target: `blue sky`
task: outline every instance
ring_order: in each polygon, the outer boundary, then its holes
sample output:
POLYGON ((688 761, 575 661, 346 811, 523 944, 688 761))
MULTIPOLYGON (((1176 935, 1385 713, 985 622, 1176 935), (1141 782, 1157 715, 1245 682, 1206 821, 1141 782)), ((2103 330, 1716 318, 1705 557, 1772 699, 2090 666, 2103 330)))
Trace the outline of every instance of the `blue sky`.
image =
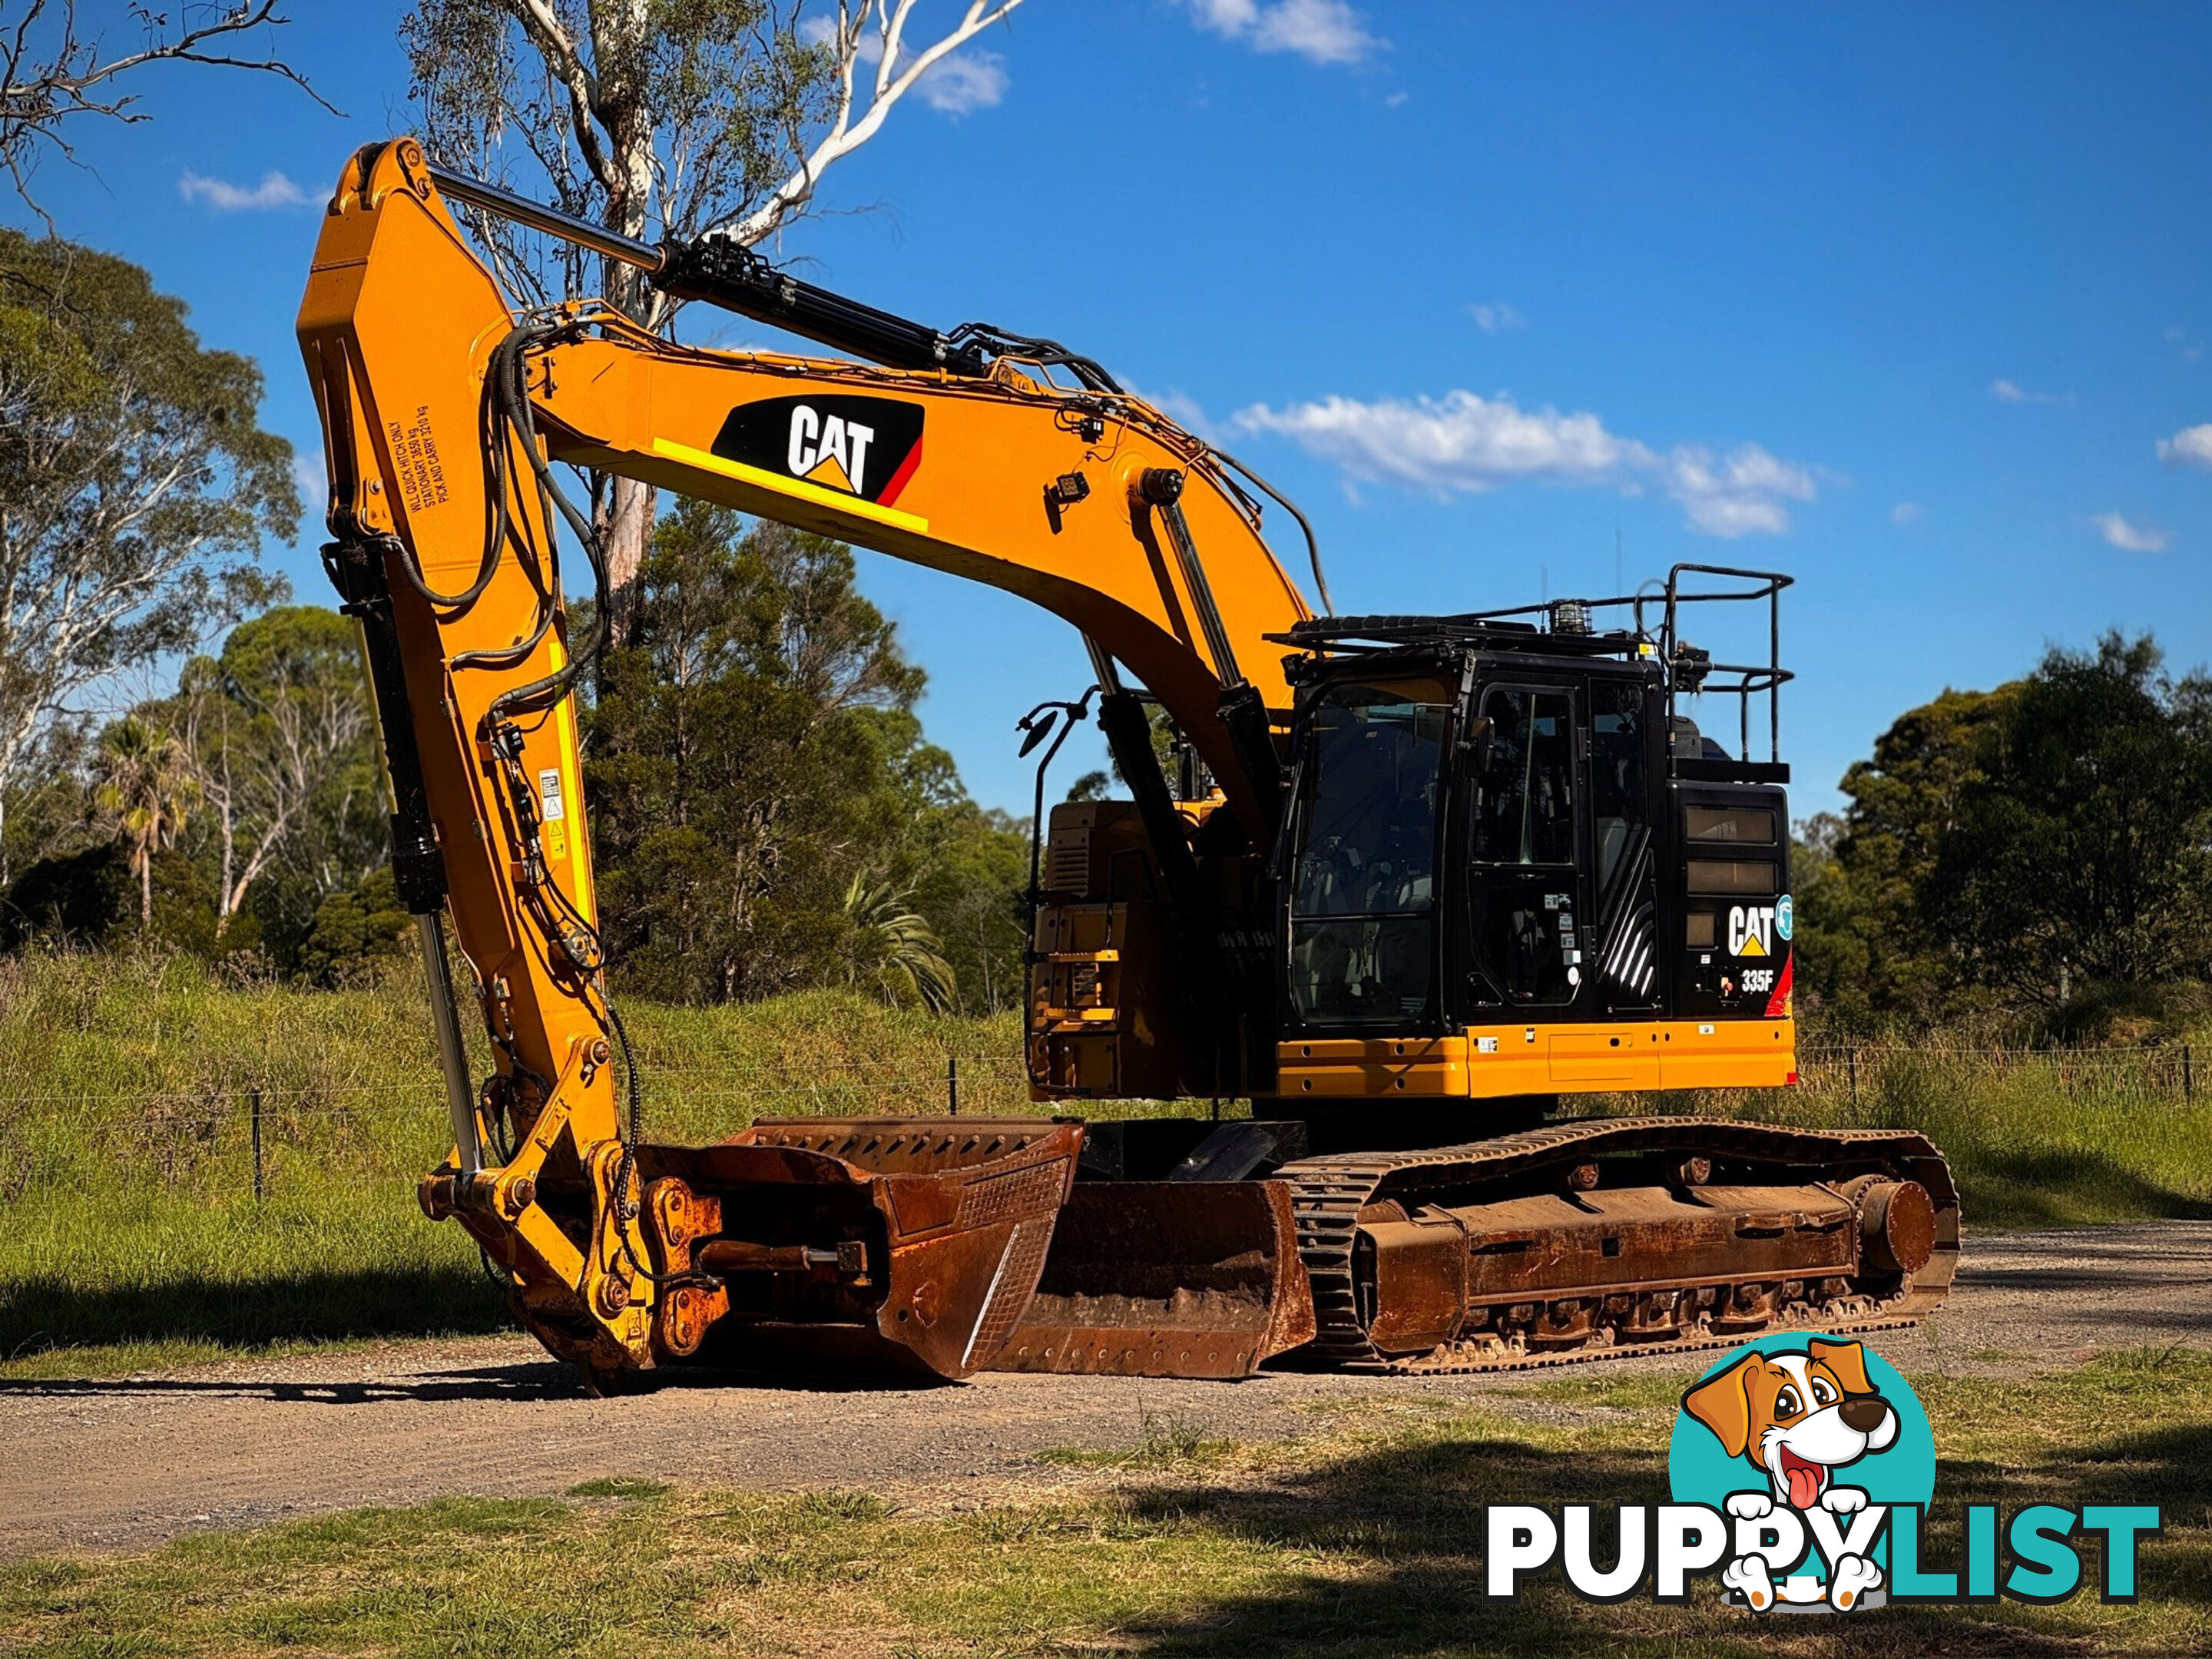
MULTIPOLYGON (((1799 578, 1784 612, 1785 741, 1801 812, 1835 804, 1834 781, 1897 713, 1950 685, 1989 685, 2106 628, 2155 629, 2178 668, 2212 659, 2212 246, 2202 169, 2212 133, 2212 9, 2197 4, 1905 6, 1348 4, 1334 0, 1029 0, 927 103, 911 101, 828 182, 826 216, 787 235, 811 277, 942 326, 976 318, 1067 341, 1209 430, 1297 497, 1316 522, 1341 610, 1457 611, 1614 589, 1616 545, 1631 585, 1680 559, 1777 567, 1799 578)), ((148 123, 79 134, 88 173, 50 164, 38 188, 64 234, 144 262, 212 343, 256 355, 269 377, 265 422, 313 451, 314 416, 290 335, 321 198, 350 148, 409 125, 396 8, 300 1, 285 46, 345 118, 262 76, 164 68, 140 82, 148 123)), ((1037 698, 1073 694, 1089 677, 1073 632, 1007 597, 864 555, 862 580, 932 677, 923 716, 982 801, 1027 810, 1012 721, 1037 698)), ((312 534, 270 555, 307 599, 325 596, 312 534)), ((1096 749, 1063 755, 1063 784, 1096 749)))

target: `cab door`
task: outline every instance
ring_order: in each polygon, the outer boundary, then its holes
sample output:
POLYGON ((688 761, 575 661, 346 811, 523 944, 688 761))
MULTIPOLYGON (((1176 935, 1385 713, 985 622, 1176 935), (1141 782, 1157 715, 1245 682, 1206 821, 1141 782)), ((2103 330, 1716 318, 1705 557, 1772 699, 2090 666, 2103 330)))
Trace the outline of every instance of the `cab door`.
POLYGON ((1656 1010, 1662 999, 1658 873, 1660 824, 1655 821, 1660 701, 1656 689, 1643 679, 1593 675, 1589 688, 1589 795, 1592 832, 1591 895, 1595 927, 1590 946, 1595 996, 1607 1012, 1633 1014, 1656 1010))
POLYGON ((1471 1013, 1476 1020, 1560 1018, 1582 1000, 1590 978, 1589 920, 1579 854, 1587 841, 1581 689, 1567 684, 1492 684, 1481 689, 1475 709, 1476 764, 1468 808, 1467 887, 1471 1013))

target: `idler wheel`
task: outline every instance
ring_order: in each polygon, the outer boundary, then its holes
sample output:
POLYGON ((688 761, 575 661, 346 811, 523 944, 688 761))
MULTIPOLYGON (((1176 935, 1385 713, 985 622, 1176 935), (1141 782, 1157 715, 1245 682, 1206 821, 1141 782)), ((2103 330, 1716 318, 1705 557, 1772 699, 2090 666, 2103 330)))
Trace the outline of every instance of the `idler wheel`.
POLYGON ((1879 1182, 1865 1188, 1859 1199, 1860 1237, 1864 1258, 1876 1267, 1893 1273, 1913 1273, 1923 1267, 1932 1256, 1936 1233, 1936 1209, 1927 1190, 1915 1181, 1879 1182))

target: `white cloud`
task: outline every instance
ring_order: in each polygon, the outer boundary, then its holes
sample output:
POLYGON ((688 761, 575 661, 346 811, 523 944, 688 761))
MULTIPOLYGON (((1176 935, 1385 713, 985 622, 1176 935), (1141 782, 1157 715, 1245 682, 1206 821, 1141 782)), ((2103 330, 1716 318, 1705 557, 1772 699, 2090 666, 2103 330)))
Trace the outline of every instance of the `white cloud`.
POLYGON ((1692 528, 1723 538, 1787 531, 1790 503, 1815 499, 1816 486, 1810 469, 1777 458, 1757 444, 1744 444, 1723 455, 1692 445, 1663 451, 1612 433, 1594 413, 1522 409, 1505 393, 1489 398, 1459 389, 1439 398, 1388 399, 1368 403, 1337 395, 1278 410, 1255 404, 1236 416, 1239 428, 1285 435, 1358 481, 1395 483, 1440 493, 1479 493, 1521 481, 1616 488, 1631 494, 1656 486, 1681 505, 1692 528))
POLYGON ((297 545, 313 546, 328 532, 325 519, 330 502, 330 487, 323 449, 318 447, 295 449, 291 459, 290 474, 302 507, 297 545))
POLYGON ((1684 507, 1692 528, 1728 539, 1750 533, 1781 534, 1790 527, 1786 501, 1814 500, 1816 491, 1809 470, 1778 459, 1756 444, 1745 444, 1718 460, 1702 448, 1678 447, 1667 457, 1664 471, 1668 492, 1684 507))
POLYGON ((2015 404, 2070 404, 2075 400, 2074 392, 2046 392, 2028 390, 2008 380, 2001 378, 1990 382, 1989 393, 1998 401, 2015 404))
POLYGON ((1901 500, 1892 507, 1890 516, 1893 523, 1900 526, 1908 526, 1920 521, 1924 516, 1924 509, 1917 504, 1901 500))
POLYGON ((2156 451, 2161 461, 2169 465, 2212 469, 2212 422, 2182 429, 2169 439, 2158 440, 2156 451))
POLYGON ((1522 410, 1504 394, 1492 400, 1461 389, 1437 398, 1364 402, 1336 395, 1278 410, 1257 404, 1238 413, 1236 422, 1246 430, 1280 433, 1358 478, 1441 491, 1483 491, 1516 480, 1533 478, 1589 483, 1608 482, 1635 463, 1633 446, 1607 432, 1595 415, 1522 410))
POLYGON ((2175 348, 2181 361, 2187 362, 2197 362, 2203 355, 2201 347, 2191 340, 2186 330, 2178 325, 2168 327, 2165 331, 2165 340, 2175 348))
POLYGON ((930 108, 957 116, 1000 104, 1011 82, 1002 58, 997 53, 981 52, 971 53, 954 53, 938 62, 918 81, 915 89, 930 108))
POLYGON ((2172 540, 2168 532, 2150 526, 2131 523, 2118 512, 2108 512, 2096 516, 2093 521, 2106 542, 2116 549, 2136 552, 2161 552, 2167 549, 2172 540))
POLYGON ((1504 302, 1474 302, 1468 305, 1468 311, 1480 330, 1486 334, 1494 334, 1503 331, 1526 327, 1526 319, 1514 306, 1504 302))
POLYGON ((178 181, 180 198, 187 203, 202 202, 216 212, 267 210, 313 205, 314 198, 280 171, 271 171, 264 174, 258 185, 247 188, 221 179, 201 176, 187 169, 178 181))
MULTIPOLYGON (((955 52, 934 63, 915 84, 915 90, 931 108, 956 116, 1000 105, 1012 82, 1001 55, 979 51, 972 52, 955 52)), ((835 41, 837 31, 834 18, 818 15, 802 20, 799 30, 800 38, 811 45, 824 46, 835 41)), ((856 44, 855 59, 870 66, 879 62, 884 50, 881 37, 872 27, 863 30, 856 44)))
POLYGON ((313 449, 296 449, 293 455, 290 470, 293 482, 303 502, 312 513, 328 495, 329 483, 323 451, 319 447, 313 449))
POLYGON ((1389 43, 1368 32, 1364 15, 1344 0, 1190 0, 1196 25, 1263 52, 1291 52, 1317 64, 1355 64, 1389 43))

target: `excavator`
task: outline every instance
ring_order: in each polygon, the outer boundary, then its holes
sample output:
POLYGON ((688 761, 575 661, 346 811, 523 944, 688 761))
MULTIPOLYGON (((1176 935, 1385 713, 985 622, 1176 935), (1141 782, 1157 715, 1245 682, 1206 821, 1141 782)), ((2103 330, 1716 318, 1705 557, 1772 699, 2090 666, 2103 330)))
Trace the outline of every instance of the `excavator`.
POLYGON ((1335 614, 1307 520, 1260 477, 1060 344, 974 323, 942 332, 799 279, 727 238, 643 242, 438 166, 404 137, 355 155, 325 210, 297 329, 319 410, 331 489, 325 564, 362 636, 392 792, 392 872, 420 934, 453 1147, 418 1189, 423 1210, 472 1236, 525 1328, 601 1391, 670 1373, 969 1376, 984 1370, 1237 1378, 1273 1364, 1392 1372, 1475 1370, 1733 1344, 1769 1329, 1862 1330, 1917 1321, 1942 1301, 1958 1255, 1960 1200, 1940 1152, 1915 1132, 1798 1129, 1698 1115, 1710 1094, 1796 1082, 1787 808, 1778 741, 1780 574, 1684 564, 1632 596, 1435 616, 1335 614), (560 489, 556 465, 635 479, 1014 592, 1072 623, 1087 646, 1090 689, 1024 721, 1038 767, 1024 1048, 1036 1116, 760 1118, 722 1145, 664 1145, 644 1133, 640 1069, 613 995, 594 890, 577 712, 615 603, 593 522, 560 489), (679 298, 774 325, 835 355, 703 349, 645 330, 600 300, 518 307, 465 234, 454 204, 568 240, 679 298), (1044 806, 1044 765, 1093 712, 1128 797, 1044 806), (1765 622, 1765 661, 1717 662, 1681 630, 1725 604, 1765 622), (1304 532, 1317 611, 1261 532, 1273 507, 1304 532), (1623 1092, 1666 1093, 1692 1109, 1632 1117, 1568 1109, 1623 1092), (1115 1116, 1119 1100, 1212 1103, 1181 1117, 1115 1116), (471 1076, 463 1003, 488 1038, 491 1074, 471 1076), (1735 701, 1733 750, 1692 714, 1735 701), (569 608, 580 554, 592 605, 569 608), (1750 758, 1756 707, 1770 757, 1750 758))

